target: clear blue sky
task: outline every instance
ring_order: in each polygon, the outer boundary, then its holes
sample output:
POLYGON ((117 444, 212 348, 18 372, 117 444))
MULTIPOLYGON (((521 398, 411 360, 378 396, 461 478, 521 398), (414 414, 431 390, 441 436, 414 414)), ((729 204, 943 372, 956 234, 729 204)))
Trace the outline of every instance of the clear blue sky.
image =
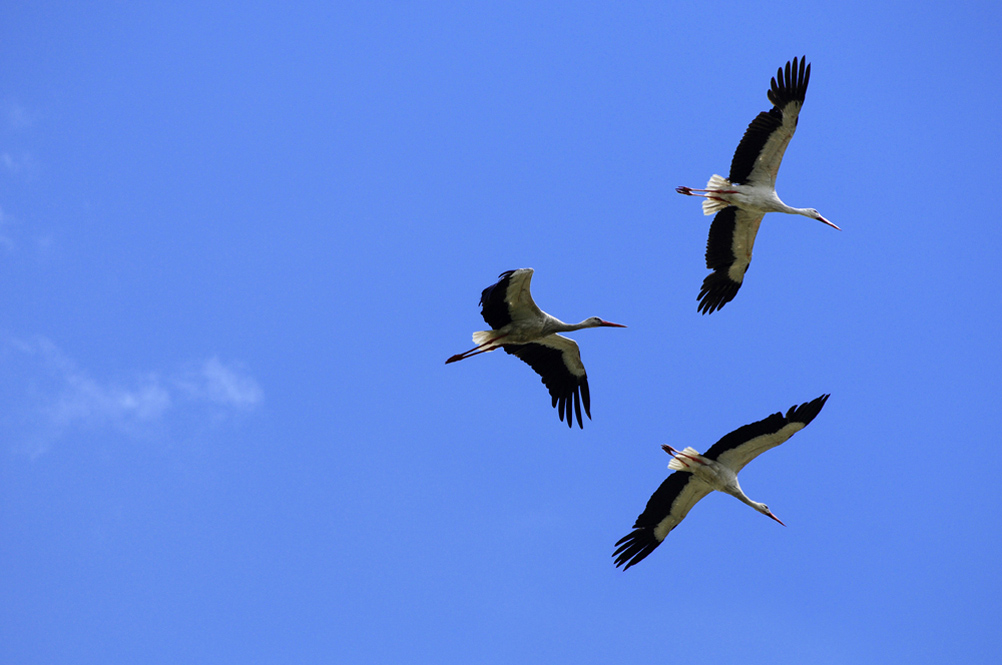
POLYGON ((655 3, 22 3, 6 6, 0 36, 0 657, 3 663, 839 663, 994 663, 1002 651, 999 482, 1000 376, 999 223, 995 193, 1002 134, 1002 12, 997 3, 775 2, 767 12, 728 1, 655 3), (815 207, 843 231, 786 214, 765 217, 744 287, 734 301, 710 317, 696 311, 709 218, 673 189, 725 173, 747 123, 768 105, 765 92, 776 67, 804 53, 814 65, 807 100, 777 184, 790 205, 815 207), (661 443, 704 449, 730 430, 824 393, 833 395, 814 424, 743 471, 742 487, 785 521, 785 529, 724 494, 706 498, 649 558, 624 574, 610 556, 668 470, 661 443), (502 352, 444 365, 481 328, 478 295, 503 270, 534 267, 533 293, 543 309, 570 322, 597 315, 630 327, 576 332, 590 377, 593 419, 572 432, 558 421, 538 376, 502 352))

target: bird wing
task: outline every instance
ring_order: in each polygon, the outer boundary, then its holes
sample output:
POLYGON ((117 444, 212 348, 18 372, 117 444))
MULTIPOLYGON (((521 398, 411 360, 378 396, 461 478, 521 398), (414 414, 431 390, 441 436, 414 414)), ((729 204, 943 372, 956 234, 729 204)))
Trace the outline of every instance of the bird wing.
POLYGON ((710 486, 689 472, 683 471, 675 471, 663 482, 650 498, 645 509, 638 517, 631 532, 617 542, 614 554, 616 567, 625 564, 624 571, 645 558, 662 542, 669 532, 683 520, 693 505, 712 491, 710 486))
POLYGON ((780 68, 772 81, 767 96, 774 105, 769 111, 761 112, 749 125, 733 156, 729 180, 737 184, 762 184, 774 188, 778 170, 786 149, 795 132, 799 114, 804 102, 810 75, 810 65, 803 59, 794 58, 792 62, 787 62, 785 68, 780 68))
POLYGON ((583 428, 581 409, 583 403, 585 414, 590 418, 590 396, 586 373, 580 358, 579 348, 575 340, 556 334, 552 334, 534 342, 526 344, 507 344, 502 347, 507 353, 515 355, 528 364, 541 378, 552 398, 552 405, 556 407, 561 421, 566 418, 568 426, 572 427, 572 404, 580 427, 583 428))
POLYGON ((711 313, 721 308, 735 297, 743 281, 743 277, 750 263, 753 245, 764 214, 745 210, 734 206, 729 206, 717 213, 711 225, 707 242, 706 257, 707 268, 715 271, 705 278, 697 298, 700 302, 698 309, 703 314, 711 313))
POLYGON ((531 267, 503 272, 499 277, 499 281, 483 290, 481 298, 482 315, 485 321, 495 330, 502 328, 516 319, 528 318, 534 316, 542 318, 543 314, 533 301, 530 291, 530 283, 534 271, 531 267))
POLYGON ((507 294, 512 275, 517 271, 511 270, 499 274, 499 281, 483 290, 480 301, 483 318, 491 328, 496 330, 508 325, 511 321, 507 300, 507 294))
POLYGON ((825 394, 812 401, 790 408, 785 416, 780 412, 762 420, 742 427, 726 435, 708 449, 704 456, 727 466, 737 473, 753 459, 762 453, 781 444, 810 423, 818 414, 830 396, 825 394))

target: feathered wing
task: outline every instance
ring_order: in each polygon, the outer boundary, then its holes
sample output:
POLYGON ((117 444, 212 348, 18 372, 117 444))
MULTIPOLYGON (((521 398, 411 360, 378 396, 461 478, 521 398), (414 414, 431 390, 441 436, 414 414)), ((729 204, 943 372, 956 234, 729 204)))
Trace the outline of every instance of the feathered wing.
POLYGON ((579 347, 575 341, 561 335, 553 334, 529 344, 507 344, 502 347, 507 353, 515 355, 528 364, 538 374, 551 395, 552 405, 556 407, 561 421, 566 420, 568 427, 572 426, 572 407, 579 425, 583 429, 581 408, 583 404, 585 414, 590 418, 590 396, 586 373, 580 358, 579 347))
POLYGON ((480 302, 484 319, 493 330, 497 330, 511 323, 513 319, 523 318, 528 315, 542 316, 542 313, 533 301, 530 290, 530 282, 534 272, 532 268, 505 271, 499 275, 499 281, 483 290, 480 302))
POLYGON ((742 427, 724 436, 704 453, 704 457, 717 461, 727 466, 737 473, 753 459, 762 453, 781 444, 805 427, 816 417, 830 396, 825 394, 809 402, 790 408, 785 416, 781 413, 776 413, 762 420, 742 427))
POLYGON ((774 106, 768 111, 762 112, 750 123, 733 156, 729 178, 732 183, 743 184, 759 183, 774 187, 778 170, 786 149, 795 132, 799 114, 804 102, 810 76, 810 65, 803 59, 794 58, 792 62, 787 62, 785 68, 780 68, 772 81, 767 96, 774 106))
POLYGON ((764 215, 744 210, 734 206, 728 206, 716 214, 710 228, 705 256, 707 267, 714 271, 705 278, 697 298, 700 302, 697 310, 705 315, 720 309, 734 298, 742 284, 744 275, 750 263, 754 241, 760 224, 764 215))
POLYGON ((675 471, 663 482, 650 498, 645 509, 638 517, 631 532, 618 541, 614 553, 616 566, 624 566, 624 571, 644 559, 660 545, 670 531, 681 522, 696 503, 712 491, 711 487, 689 472, 683 471, 675 471))
MULTIPOLYGON (((690 472, 679 470, 670 475, 652 495, 644 511, 638 517, 632 531, 617 542, 614 554, 616 567, 623 566, 625 570, 647 557, 686 516, 692 506, 712 491, 711 487, 690 472)), ((778 413, 729 433, 712 446, 702 457, 720 462, 738 472, 751 460, 763 452, 782 443, 813 420, 823 407, 830 395, 825 394, 814 400, 789 409, 786 415, 778 413)))
POLYGON ((541 317, 543 313, 533 300, 530 289, 530 284, 534 271, 531 267, 514 271, 508 287, 507 299, 514 318, 530 315, 534 317, 541 317))

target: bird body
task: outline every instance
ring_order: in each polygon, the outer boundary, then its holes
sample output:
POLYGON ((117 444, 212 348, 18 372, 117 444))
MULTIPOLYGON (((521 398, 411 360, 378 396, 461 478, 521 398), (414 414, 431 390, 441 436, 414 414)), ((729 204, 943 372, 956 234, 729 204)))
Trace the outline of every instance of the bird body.
POLYGON ((802 429, 816 417, 828 399, 827 394, 806 403, 790 408, 785 416, 780 412, 731 432, 722 438, 702 455, 690 446, 681 451, 666 445, 662 447, 673 457, 668 467, 674 471, 651 496, 644 511, 637 519, 631 532, 617 542, 614 554, 616 566, 624 566, 624 571, 647 557, 684 518, 697 502, 714 490, 730 494, 765 515, 782 524, 766 505, 750 499, 741 488, 737 475, 750 461, 762 453, 781 444, 802 429))
POLYGON ((810 65, 803 59, 795 58, 778 71, 767 94, 774 108, 760 113, 749 125, 733 157, 728 178, 713 174, 704 190, 681 186, 675 190, 681 194, 704 197, 702 207, 705 215, 716 215, 710 229, 706 253, 706 265, 714 272, 707 276, 698 295, 700 312, 707 314, 718 310, 735 297, 751 260, 753 244, 763 216, 771 211, 802 215, 839 229, 812 208, 797 208, 785 204, 775 192, 775 183, 778 170, 786 149, 795 132, 810 76, 810 65))
POLYGON ((765 504, 753 501, 743 491, 738 480, 736 471, 730 466, 699 454, 694 448, 687 447, 682 451, 678 451, 666 444, 661 447, 673 457, 672 461, 668 465, 670 469, 691 473, 697 481, 707 485, 710 489, 729 494, 775 520, 780 521, 769 510, 765 504))
MULTIPOLYGON (((711 215, 732 205, 751 213, 762 213, 758 216, 759 222, 767 212, 778 212, 803 215, 817 219, 819 215, 814 208, 795 208, 784 203, 770 184, 753 181, 746 184, 736 184, 721 176, 714 174, 707 184, 707 191, 715 191, 719 195, 714 197, 705 197, 702 206, 705 215, 711 215)), ((825 219, 824 222, 834 226, 825 219)))
POLYGON ((502 345, 491 344, 491 340, 499 341, 504 338, 504 344, 521 344, 533 342, 557 333, 574 331, 586 328, 603 326, 604 322, 599 317, 592 317, 576 324, 568 324, 542 311, 537 308, 539 316, 515 320, 499 329, 486 331, 478 331, 473 334, 473 340, 479 344, 488 343, 492 347, 483 351, 491 351, 502 345))
POLYGON ((482 317, 493 329, 473 333, 474 348, 448 358, 446 364, 500 348, 529 364, 539 375, 549 391, 561 421, 566 418, 568 426, 572 426, 572 405, 579 425, 583 428, 581 405, 590 419, 590 396, 585 369, 581 361, 579 347, 575 341, 558 333, 596 327, 626 327, 594 316, 575 324, 568 324, 542 311, 531 298, 530 285, 533 269, 525 268, 502 273, 498 282, 484 289, 481 297, 482 317))

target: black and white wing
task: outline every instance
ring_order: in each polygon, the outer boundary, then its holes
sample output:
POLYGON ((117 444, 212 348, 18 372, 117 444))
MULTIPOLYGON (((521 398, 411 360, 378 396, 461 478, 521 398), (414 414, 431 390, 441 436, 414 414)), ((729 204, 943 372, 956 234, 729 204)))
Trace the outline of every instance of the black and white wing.
POLYGON ((732 159, 729 181, 736 184, 767 184, 774 188, 777 173, 786 149, 795 132, 799 114, 804 102, 810 76, 810 67, 805 58, 800 59, 794 58, 792 62, 787 62, 785 68, 780 68, 771 82, 771 88, 766 95, 774 106, 768 111, 762 112, 750 123, 732 159))
POLYGON ((540 375, 552 398, 552 405, 556 407, 561 421, 566 418, 568 426, 572 427, 572 403, 579 425, 583 430, 581 406, 590 420, 590 397, 586 373, 580 358, 579 347, 574 340, 554 333, 533 343, 523 344, 507 344, 502 347, 507 353, 515 355, 528 364, 536 373, 540 375))
POLYGON ((497 330, 511 323, 513 319, 525 318, 530 315, 540 318, 544 315, 533 301, 530 291, 530 283, 534 271, 531 267, 503 272, 499 277, 499 281, 483 290, 481 298, 482 316, 492 329, 497 330))
POLYGON ((750 264, 754 241, 764 214, 745 210, 734 206, 728 206, 716 214, 710 228, 706 252, 706 264, 713 272, 705 278, 698 296, 699 303, 698 311, 704 314, 708 314, 720 309, 734 298, 742 284, 744 275, 750 264))
POLYGON ((645 509, 638 517, 631 532, 616 543, 617 548, 613 554, 616 558, 615 563, 617 567, 624 565, 624 571, 644 559, 659 546, 671 530, 683 520, 693 505, 712 491, 710 486, 688 471, 675 471, 663 482, 650 498, 645 509))
POLYGON ((727 466, 737 473, 753 459, 762 453, 781 444, 805 427, 817 416, 829 397, 827 393, 812 401, 790 408, 784 417, 781 411, 762 420, 742 427, 726 435, 707 450, 703 456, 727 466))

